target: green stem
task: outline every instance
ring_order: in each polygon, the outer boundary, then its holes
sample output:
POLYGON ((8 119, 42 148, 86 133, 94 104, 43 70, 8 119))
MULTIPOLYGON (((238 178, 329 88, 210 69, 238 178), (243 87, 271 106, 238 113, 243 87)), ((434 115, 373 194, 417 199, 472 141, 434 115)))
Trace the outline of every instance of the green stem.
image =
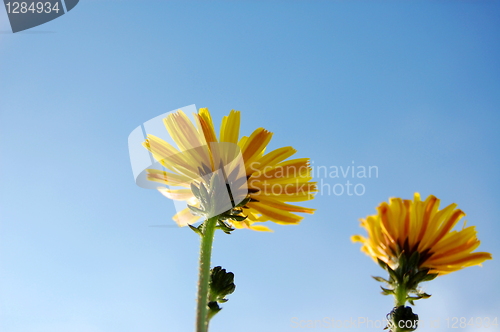
POLYGON ((204 223, 203 230, 203 234, 201 238, 200 256, 199 265, 199 275, 198 290, 197 303, 196 326, 196 332, 208 332, 208 313, 209 309, 208 304, 208 300, 210 276, 210 266, 212 247, 218 216, 207 219, 204 223))
MULTIPOLYGON (((405 285, 398 285, 395 290, 395 306, 396 308, 402 306, 404 306, 406 303, 407 292, 405 287, 403 286, 405 285)), ((395 326, 395 329, 391 332, 400 332, 404 330, 398 326, 395 326)))
POLYGON ((406 305, 405 304, 408 293, 404 285, 398 285, 395 291, 395 306, 397 307, 406 305))

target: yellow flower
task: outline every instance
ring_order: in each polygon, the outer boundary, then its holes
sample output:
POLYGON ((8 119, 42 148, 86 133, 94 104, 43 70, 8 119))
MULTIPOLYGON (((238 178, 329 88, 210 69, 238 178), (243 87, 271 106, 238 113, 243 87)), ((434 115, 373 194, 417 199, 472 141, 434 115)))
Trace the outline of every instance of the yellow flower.
POLYGON ((376 261, 380 259, 394 269, 398 266, 398 257, 402 252, 408 259, 416 251, 421 256, 417 266, 421 269, 429 269, 431 273, 436 273, 441 275, 456 271, 469 266, 478 265, 488 259, 492 259, 491 254, 486 252, 472 252, 481 244, 476 235, 475 226, 464 227, 458 231, 452 230, 459 220, 466 214, 462 211, 456 208, 457 204, 452 204, 439 211, 440 200, 431 195, 425 201, 421 201, 419 193, 415 193, 414 200, 403 200, 399 198, 391 198, 389 204, 385 202, 381 203, 377 209, 378 213, 361 220, 361 226, 367 230, 368 237, 357 235, 351 237, 352 242, 359 242, 363 244, 361 250, 376 261))
MULTIPOLYGON (((191 122, 184 112, 179 111, 169 114, 164 120, 165 127, 176 144, 178 149, 161 139, 149 134, 143 144, 168 171, 148 169, 148 180, 154 181, 170 186, 189 188, 192 183, 199 182, 202 175, 224 168, 226 174, 238 183, 238 188, 244 188, 251 200, 242 208, 242 213, 248 218, 241 222, 231 221, 231 226, 238 228, 248 228, 260 231, 270 231, 267 227, 254 223, 270 221, 280 224, 297 224, 304 218, 295 213, 313 213, 315 210, 286 203, 311 200, 317 190, 315 182, 310 182, 312 178, 308 158, 286 160, 297 151, 291 147, 283 147, 265 154, 265 150, 273 134, 263 128, 258 128, 248 137, 239 138, 240 120, 240 113, 234 110, 222 119, 219 138, 217 138, 211 116, 207 108, 201 108, 195 116, 195 125, 191 122), (238 167, 238 153, 242 157, 244 164, 238 167)), ((174 189, 159 187, 159 191, 168 198, 185 201, 192 206, 200 206, 190 189, 174 189)), ((195 223, 200 217, 194 215, 186 208, 175 215, 173 219, 181 226, 195 223)))

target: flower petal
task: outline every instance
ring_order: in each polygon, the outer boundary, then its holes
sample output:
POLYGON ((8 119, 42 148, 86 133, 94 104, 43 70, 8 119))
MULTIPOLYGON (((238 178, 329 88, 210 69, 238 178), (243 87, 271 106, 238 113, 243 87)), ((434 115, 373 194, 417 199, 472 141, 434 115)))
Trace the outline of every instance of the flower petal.
POLYGON ((181 227, 182 227, 196 223, 200 218, 199 216, 195 216, 191 214, 189 208, 186 208, 174 215, 172 219, 181 227))
POLYGON ((167 188, 161 187, 157 189, 161 194, 170 199, 177 200, 189 200, 193 198, 194 196, 190 189, 181 189, 175 190, 167 188))
POLYGON ((276 223, 281 224, 295 224, 300 222, 304 218, 301 216, 299 216, 292 213, 275 208, 259 202, 251 202, 246 205, 255 210, 259 213, 266 217, 270 220, 276 223))
POLYGON ((226 142, 236 144, 238 144, 238 140, 240 125, 240 111, 231 110, 229 115, 223 117, 222 122, 220 129, 220 142, 226 142))

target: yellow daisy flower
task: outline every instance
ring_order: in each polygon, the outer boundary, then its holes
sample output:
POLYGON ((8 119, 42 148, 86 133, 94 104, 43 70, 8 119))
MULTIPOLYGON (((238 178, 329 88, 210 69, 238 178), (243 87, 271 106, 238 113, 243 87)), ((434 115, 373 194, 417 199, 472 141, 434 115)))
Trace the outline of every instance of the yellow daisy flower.
POLYGON ((492 259, 491 254, 486 252, 472 252, 481 244, 476 235, 475 226, 464 227, 460 231, 452 230, 465 213, 452 204, 439 211, 440 200, 433 196, 429 196, 425 201, 421 201, 419 193, 415 193, 413 201, 399 198, 391 198, 389 203, 384 202, 377 207, 378 213, 361 220, 361 226, 367 230, 368 237, 357 235, 351 237, 352 242, 362 242, 361 250, 376 261, 379 259, 394 269, 398 266, 398 258, 402 253, 408 260, 415 251, 419 253, 418 269, 429 269, 429 273, 442 275, 462 269, 469 266, 478 265, 488 259, 492 259))
MULTIPOLYGON (((313 213, 314 209, 297 206, 289 203, 311 200, 317 190, 315 182, 311 182, 312 176, 308 158, 286 160, 297 151, 291 147, 283 147, 265 154, 265 150, 273 134, 263 128, 258 128, 248 137, 239 138, 240 120, 240 112, 234 110, 222 119, 219 138, 217 138, 211 116, 207 108, 201 108, 195 116, 195 125, 191 122, 184 112, 179 111, 169 114, 164 120, 165 127, 176 144, 178 149, 156 136, 149 135, 143 144, 168 171, 148 169, 148 180, 155 181, 167 186, 182 187, 189 189, 172 189, 163 187, 157 188, 161 193, 171 199, 184 201, 193 206, 199 206, 199 202, 190 189, 192 184, 198 182, 205 175, 223 168, 227 176, 235 183, 239 191, 249 196, 250 201, 242 207, 242 214, 248 217, 242 222, 232 221, 231 226, 238 228, 247 228, 260 231, 270 231, 267 227, 255 223, 270 221, 280 224, 297 224, 304 218, 295 213, 313 213), (242 158, 243 164, 238 162, 242 158)), ((200 218, 192 214, 190 209, 186 208, 178 213, 172 218, 181 226, 191 225, 200 218)))

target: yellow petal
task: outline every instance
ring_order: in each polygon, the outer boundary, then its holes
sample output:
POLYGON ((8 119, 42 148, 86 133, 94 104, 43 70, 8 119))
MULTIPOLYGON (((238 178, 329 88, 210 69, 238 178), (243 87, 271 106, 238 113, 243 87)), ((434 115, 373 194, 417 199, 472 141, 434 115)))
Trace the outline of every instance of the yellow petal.
POLYGON ((430 244, 429 247, 431 248, 447 234, 456 224, 465 214, 463 211, 459 210, 455 210, 452 215, 442 226, 438 231, 438 233, 430 244))
POLYGON ((295 224, 300 222, 304 218, 301 216, 299 216, 292 213, 275 208, 259 202, 251 202, 246 205, 255 210, 259 213, 266 217, 270 220, 279 224, 295 224))
POLYGON ((265 226, 259 225, 250 225, 249 227, 250 229, 255 231, 270 232, 274 232, 274 231, 265 226))
POLYGON ((266 167, 262 172, 258 172, 252 175, 251 179, 252 179, 276 183, 286 182, 290 179, 294 179, 299 178, 303 180, 309 181, 312 177, 311 176, 311 168, 309 165, 309 158, 301 158, 299 159, 294 159, 282 162, 279 163, 271 167, 266 167))
MULTIPOLYGON (((257 128, 251 135, 245 143, 242 149, 243 160, 245 161, 245 165, 250 165, 260 156, 262 155, 267 145, 272 137, 272 133, 268 131, 263 128, 257 128)), ((248 166, 247 171, 247 175, 249 175, 250 167, 248 166)))
POLYGON ((201 129, 203 132, 207 143, 213 142, 217 142, 217 140, 215 132, 214 127, 210 113, 207 108, 201 108, 200 107, 199 112, 196 116, 198 118, 201 129))
POLYGON ((191 214, 189 208, 186 208, 174 215, 173 220, 181 227, 187 226, 188 224, 191 225, 197 222, 200 218, 199 216, 195 216, 191 214))
POLYGON ((231 110, 229 115, 223 117, 221 126, 220 131, 220 142, 227 142, 235 144, 238 144, 238 140, 240 125, 240 111, 231 110))
POLYGON ((360 235, 354 235, 350 237, 351 241, 355 243, 355 242, 359 242, 364 243, 366 240, 366 238, 360 235))
POLYGON ((313 214, 315 210, 316 209, 307 208, 289 204, 283 202, 273 198, 266 196, 259 196, 259 202, 268 206, 285 211, 293 212, 297 212, 313 214))
POLYGON ((421 243, 427 230, 428 226, 430 222, 432 211, 436 212, 434 208, 437 202, 436 210, 439 203, 439 200, 435 197, 431 195, 426 199, 426 200, 424 204, 424 209, 422 219, 422 224, 419 235, 418 234, 417 241, 421 243))
POLYGON ((491 253, 481 252, 473 253, 459 257, 453 260, 449 260, 443 259, 433 263, 438 267, 442 264, 442 265, 453 266, 469 266, 478 265, 485 261, 485 260, 492 259, 491 253))
POLYGON ((163 188, 161 187, 157 189, 161 194, 170 199, 177 200, 188 200, 193 198, 194 197, 191 190, 189 189, 181 189, 175 190, 167 188, 163 188))
POLYGON ((264 156, 250 165, 253 172, 257 172, 258 177, 264 170, 273 168, 270 166, 274 166, 279 163, 296 153, 296 150, 291 147, 282 147, 264 155, 264 156))
POLYGON ((185 153, 186 156, 189 156, 189 162, 197 167, 203 164, 210 165, 210 158, 207 143, 204 135, 202 132, 198 132, 185 113, 181 111, 176 111, 178 112, 169 114, 167 118, 164 119, 164 123, 167 130, 172 138, 176 143, 181 151, 185 153))
POLYGON ((148 172, 147 177, 148 180, 158 182, 166 185, 175 186, 189 187, 192 180, 191 178, 180 174, 171 173, 154 169, 147 169, 146 171, 148 172))

